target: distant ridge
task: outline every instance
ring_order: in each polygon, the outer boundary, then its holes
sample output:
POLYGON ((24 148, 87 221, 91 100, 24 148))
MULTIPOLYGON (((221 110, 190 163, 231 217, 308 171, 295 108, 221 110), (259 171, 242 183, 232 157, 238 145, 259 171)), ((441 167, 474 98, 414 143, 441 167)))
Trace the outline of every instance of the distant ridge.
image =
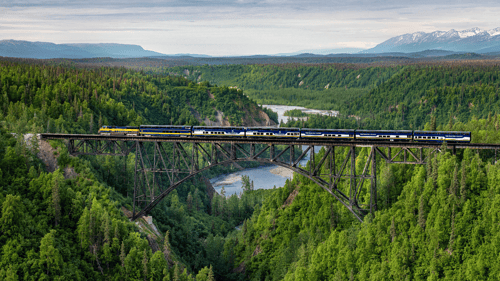
POLYGON ((354 54, 365 50, 366 49, 358 48, 337 48, 335 49, 315 49, 303 50, 291 53, 281 53, 274 55, 277 56, 296 56, 306 54, 318 55, 347 54, 354 54))
POLYGON ((57 44, 46 42, 36 42, 12 40, 0 40, 0 56, 9 57, 25 58, 44 59, 61 58, 76 59, 102 57, 121 58, 131 58, 157 56, 164 56, 164 54, 152 51, 144 50, 141 46, 137 45, 110 43, 106 43, 92 44, 88 43, 82 44, 57 44))
POLYGON ((394 52, 411 53, 434 49, 435 50, 444 50, 456 52, 463 52, 488 53, 500 51, 500 28, 488 30, 483 30, 476 27, 467 30, 459 31, 452 29, 448 31, 435 31, 430 33, 420 32, 410 33, 394 37, 370 49, 362 51, 359 53, 372 54, 394 52))

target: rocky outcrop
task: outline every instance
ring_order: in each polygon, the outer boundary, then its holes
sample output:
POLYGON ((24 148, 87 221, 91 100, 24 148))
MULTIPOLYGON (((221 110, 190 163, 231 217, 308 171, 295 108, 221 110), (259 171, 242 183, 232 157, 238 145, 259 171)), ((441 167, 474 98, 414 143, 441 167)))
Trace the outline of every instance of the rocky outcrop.
MULTIPOLYGON (((47 141, 41 140, 38 135, 38 150, 37 157, 45 164, 47 172, 51 173, 59 169, 57 162, 57 157, 59 154, 59 150, 53 148, 47 141)), ((70 179, 75 178, 79 175, 75 171, 73 167, 64 167, 62 171, 65 179, 70 179)), ((26 135, 32 135, 31 133, 26 135)))

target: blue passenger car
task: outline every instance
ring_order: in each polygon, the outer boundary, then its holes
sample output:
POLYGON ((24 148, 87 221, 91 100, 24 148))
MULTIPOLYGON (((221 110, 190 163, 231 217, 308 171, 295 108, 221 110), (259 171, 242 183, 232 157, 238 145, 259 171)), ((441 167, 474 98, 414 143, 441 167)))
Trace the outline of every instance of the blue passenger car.
POLYGON ((414 131, 414 141, 419 142, 440 142, 440 143, 445 141, 451 143, 469 143, 471 140, 471 132, 451 131, 414 131))
POLYGON ((411 141, 413 132, 410 130, 356 130, 356 137, 355 135, 356 140, 380 140, 401 141, 411 141))
POLYGON ((249 138, 284 138, 295 139, 300 138, 301 131, 300 128, 284 128, 264 127, 248 127, 246 130, 246 137, 249 138))
POLYGON ((157 137, 187 137, 191 136, 191 130, 192 126, 167 125, 140 125, 140 133, 142 136, 157 137))
POLYGON ((355 130, 349 129, 318 129, 302 128, 301 131, 301 138, 310 138, 325 139, 348 140, 354 140, 355 130))
POLYGON ((228 137, 241 137, 241 138, 245 137, 245 129, 247 128, 241 127, 229 127, 209 126, 194 126, 192 129, 192 136, 201 137, 218 137, 216 136, 223 137, 221 136, 228 137))

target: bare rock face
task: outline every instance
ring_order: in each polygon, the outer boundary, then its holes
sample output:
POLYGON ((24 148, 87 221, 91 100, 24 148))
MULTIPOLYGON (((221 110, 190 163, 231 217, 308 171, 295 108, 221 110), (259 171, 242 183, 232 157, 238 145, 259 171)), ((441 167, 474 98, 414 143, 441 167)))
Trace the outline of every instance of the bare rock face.
MULTIPOLYGON (((59 168, 57 162, 57 158, 59 154, 59 151, 55 149, 47 142, 39 139, 39 151, 37 157, 42 160, 46 167, 46 172, 52 173, 59 168)), ((63 170, 63 174, 65 179, 72 179, 77 177, 78 175, 73 167, 65 167, 63 170)))

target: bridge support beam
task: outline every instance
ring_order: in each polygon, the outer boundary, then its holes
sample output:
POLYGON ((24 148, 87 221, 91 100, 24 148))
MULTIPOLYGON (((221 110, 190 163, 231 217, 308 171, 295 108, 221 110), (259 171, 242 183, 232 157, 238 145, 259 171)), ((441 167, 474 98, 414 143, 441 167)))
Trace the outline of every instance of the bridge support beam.
MULTIPOLYGON (((309 179, 329 193, 348 209, 360 222, 365 214, 377 211, 377 158, 389 164, 425 164, 433 153, 439 152, 442 148, 441 144, 432 143, 362 142, 331 142, 311 140, 241 139, 174 138, 123 137, 91 135, 70 135, 42 134, 40 139, 66 139, 70 155, 106 155, 125 156, 135 151, 133 203, 133 219, 137 218, 147 213, 172 191, 184 182, 194 178, 198 174, 218 165, 233 165, 240 168, 238 162, 255 161, 265 164, 275 164, 289 169, 309 179), (356 155, 365 155, 361 148, 369 148, 369 155, 366 159, 363 171, 359 174, 356 170, 356 155), (300 165, 301 161, 307 159, 308 152, 310 157, 308 168, 300 165), (322 146, 325 151, 316 152, 315 146, 322 146), (297 157, 296 152, 302 150, 303 145, 307 148, 297 157), (371 179, 369 186, 364 184, 365 179, 371 179), (423 148, 429 149, 424 156, 423 148)), ((496 163, 496 151, 500 145, 478 144, 453 144, 446 147, 454 152, 458 149, 468 148, 475 149, 493 149, 496 163)))

